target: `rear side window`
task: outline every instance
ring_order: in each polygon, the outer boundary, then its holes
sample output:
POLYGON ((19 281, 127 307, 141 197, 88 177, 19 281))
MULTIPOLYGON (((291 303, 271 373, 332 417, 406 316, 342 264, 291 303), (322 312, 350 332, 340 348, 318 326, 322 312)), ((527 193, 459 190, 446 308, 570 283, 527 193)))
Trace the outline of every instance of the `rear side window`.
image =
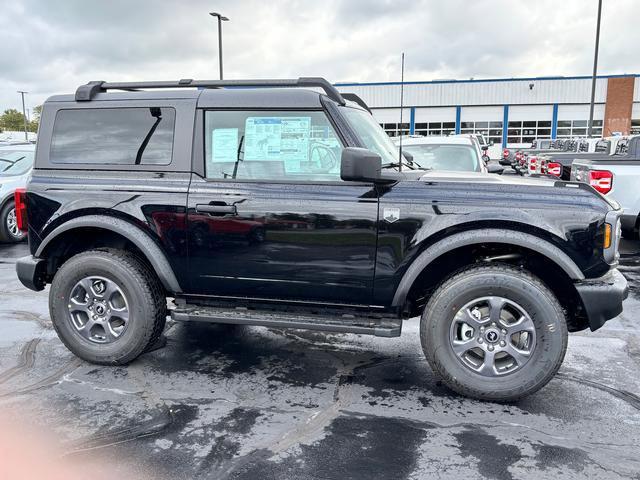
POLYGON ((148 165, 167 165, 171 163, 172 157, 175 121, 175 109, 166 107, 146 107, 142 108, 115 108, 59 110, 54 125, 50 154, 50 162, 58 164, 148 165))

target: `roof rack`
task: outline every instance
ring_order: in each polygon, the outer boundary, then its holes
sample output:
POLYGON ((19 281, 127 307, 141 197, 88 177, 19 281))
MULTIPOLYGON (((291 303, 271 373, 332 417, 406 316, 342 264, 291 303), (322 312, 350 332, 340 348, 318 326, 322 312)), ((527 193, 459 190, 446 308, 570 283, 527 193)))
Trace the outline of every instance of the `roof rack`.
POLYGON ((109 90, 123 90, 134 91, 140 89, 194 88, 249 87, 314 87, 323 89, 327 96, 341 105, 345 105, 345 100, 338 90, 329 82, 325 79, 320 77, 301 77, 297 79, 246 80, 202 80, 182 79, 178 81, 132 82, 115 82, 93 81, 81 86, 76 90, 75 101, 91 101, 97 93, 109 90))
POLYGON ((341 94, 343 98, 343 99, 355 102, 357 104, 361 107, 368 111, 371 115, 372 114, 371 110, 365 102, 357 94, 353 93, 343 93, 341 94))

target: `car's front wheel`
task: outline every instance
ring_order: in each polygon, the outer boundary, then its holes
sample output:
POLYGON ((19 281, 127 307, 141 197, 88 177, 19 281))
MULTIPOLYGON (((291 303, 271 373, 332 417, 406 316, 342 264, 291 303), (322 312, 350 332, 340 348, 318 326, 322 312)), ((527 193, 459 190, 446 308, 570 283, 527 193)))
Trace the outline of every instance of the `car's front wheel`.
POLYGON ((25 237, 25 233, 18 228, 15 206, 14 201, 8 201, 0 211, 0 241, 14 243, 22 241, 25 237))
POLYGON ((530 273, 508 265, 475 266, 456 274, 443 283, 433 294, 422 315, 420 332, 423 349, 431 367, 449 388, 464 395, 484 400, 501 401, 512 401, 535 392, 549 382, 561 365, 566 351, 568 334, 565 316, 557 299, 544 283, 530 273))
POLYGON ((129 363, 154 344, 163 331, 166 319, 166 297, 158 280, 149 267, 136 257, 126 252, 115 250, 92 250, 76 255, 64 263, 56 273, 52 282, 49 301, 51 319, 60 339, 75 355, 89 362, 100 364, 124 364, 129 363))

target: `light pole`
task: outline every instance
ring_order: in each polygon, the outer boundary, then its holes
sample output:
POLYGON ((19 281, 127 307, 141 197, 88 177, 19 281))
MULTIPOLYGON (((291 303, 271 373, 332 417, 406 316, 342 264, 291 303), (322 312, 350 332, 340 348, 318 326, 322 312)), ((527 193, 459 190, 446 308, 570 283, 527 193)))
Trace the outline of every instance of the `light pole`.
POLYGON ((25 140, 28 141, 27 125, 27 121, 25 105, 24 95, 29 92, 23 91, 16 92, 21 94, 22 102, 23 116, 24 124, 24 128, 25 140))
MULTIPOLYGON (((600 26, 601 20, 602 0, 598 0, 598 4, 597 21, 596 30, 595 47, 593 68, 592 81, 591 95, 590 104, 590 110, 588 128, 588 137, 591 138, 593 133, 593 123, 594 109, 595 93, 597 69, 598 55, 599 46, 600 26)), ((604 124, 602 134, 604 135, 604 124)))
POLYGON ((219 57, 219 72, 220 80, 224 79, 223 78, 223 63, 222 40, 222 21, 229 21, 229 19, 221 14, 216 12, 209 12, 210 15, 217 18, 218 28, 218 35, 219 57))

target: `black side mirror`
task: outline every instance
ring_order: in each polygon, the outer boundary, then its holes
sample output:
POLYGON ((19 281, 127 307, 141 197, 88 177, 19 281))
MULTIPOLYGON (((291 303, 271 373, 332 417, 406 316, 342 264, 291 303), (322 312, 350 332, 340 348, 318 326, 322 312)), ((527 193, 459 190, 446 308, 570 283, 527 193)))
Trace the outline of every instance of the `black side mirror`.
POLYGON ((414 157, 412 154, 404 150, 403 149, 402 154, 410 165, 413 165, 414 157))
POLYGON ((342 150, 341 159, 341 172, 340 170, 341 179, 346 181, 377 182, 380 178, 380 174, 382 163, 381 157, 377 154, 365 148, 348 147, 342 150))
POLYGON ((488 145, 485 145, 481 146, 481 149, 486 152, 487 150, 488 152, 489 147, 488 145))
POLYGON ((504 172, 504 168, 502 166, 494 164, 489 164, 488 163, 487 168, 488 173, 498 174, 500 175, 504 172))

